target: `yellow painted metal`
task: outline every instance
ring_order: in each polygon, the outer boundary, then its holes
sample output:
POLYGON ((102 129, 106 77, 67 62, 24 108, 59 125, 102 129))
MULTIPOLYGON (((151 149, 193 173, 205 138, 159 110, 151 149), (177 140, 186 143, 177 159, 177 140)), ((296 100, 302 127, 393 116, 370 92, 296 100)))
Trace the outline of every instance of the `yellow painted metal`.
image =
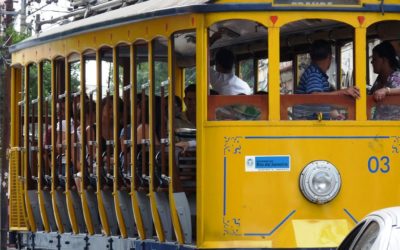
MULTIPOLYGON (((97 76, 96 97, 96 143, 97 147, 96 154, 96 163, 102 163, 102 156, 99 148, 101 144, 101 138, 102 136, 100 132, 102 128, 102 117, 101 113, 102 109, 101 105, 102 97, 102 83, 101 85, 102 77, 101 73, 102 71, 101 66, 101 61, 100 50, 96 50, 96 72, 97 76)), ((97 164, 96 170, 97 182, 97 191, 96 193, 100 220, 102 224, 102 228, 106 236, 110 236, 111 233, 106 212, 102 195, 102 188, 100 184, 100 171, 101 164, 97 164)))
POLYGON ((9 226, 10 230, 28 230, 28 225, 25 207, 24 196, 24 185, 20 176, 22 176, 21 169, 21 149, 19 143, 20 138, 18 138, 21 127, 20 121, 21 117, 19 115, 19 109, 18 100, 24 99, 21 94, 22 76, 21 68, 14 66, 11 69, 11 109, 11 119, 11 132, 10 139, 9 162, 9 177, 8 181, 9 205, 9 226))
POLYGON ((81 139, 80 144, 81 142, 80 152, 81 166, 80 170, 81 174, 80 187, 80 193, 82 208, 83 215, 86 227, 89 235, 93 235, 95 233, 91 214, 92 214, 89 207, 88 200, 85 190, 84 184, 84 180, 86 180, 87 169, 84 170, 87 166, 84 159, 86 159, 86 136, 87 138, 86 131, 86 119, 85 112, 87 103, 85 98, 86 94, 85 92, 86 88, 86 81, 85 77, 86 73, 86 66, 83 54, 81 54, 80 59, 80 119, 80 124, 79 130, 80 128, 81 139))
POLYGON ((203 188, 205 180, 203 179, 204 173, 203 168, 198 166, 203 166, 205 157, 205 152, 203 149, 205 140, 204 139, 204 133, 202 121, 203 117, 207 117, 207 96, 201 93, 207 93, 207 84, 203 84, 208 82, 208 64, 204 63, 205 58, 208 63, 208 51, 207 43, 208 39, 207 35, 207 30, 205 24, 205 18, 200 15, 196 17, 196 70, 196 138, 197 145, 196 152, 196 209, 197 213, 196 220, 196 239, 199 243, 204 242, 205 232, 205 226, 203 217, 204 215, 204 202, 206 198, 204 195, 203 188))
POLYGON ((150 204, 153 221, 157 236, 160 242, 165 242, 165 237, 160 217, 158 211, 153 182, 155 177, 154 172, 155 160, 153 156, 155 155, 155 137, 154 133, 155 129, 155 123, 153 115, 151 111, 154 110, 154 99, 155 83, 153 53, 153 43, 149 43, 149 52, 148 56, 149 68, 149 114, 149 131, 150 131, 149 135, 150 139, 149 162, 149 174, 150 178, 149 185, 149 194, 150 204))
POLYGON ((38 109, 37 107, 38 113, 38 150, 37 154, 38 164, 38 170, 37 174, 38 180, 38 198, 40 213, 42 219, 43 225, 45 232, 50 232, 50 227, 46 209, 44 196, 42 187, 43 177, 42 173, 44 168, 43 163, 43 158, 41 157, 43 154, 43 130, 39 128, 43 128, 43 104, 42 106, 43 100, 43 62, 39 62, 37 68, 38 80, 37 84, 38 90, 37 88, 38 94, 38 109))
MULTIPOLYGON (((146 239, 146 235, 143 223, 142 216, 140 212, 138 199, 135 188, 136 182, 135 174, 135 170, 138 166, 137 167, 136 155, 137 153, 135 149, 135 141, 137 131, 135 127, 131 125, 130 130, 131 128, 131 140, 132 146, 130 147, 131 153, 131 188, 130 193, 132 205, 133 213, 137 230, 139 236, 142 240, 146 239)), ((130 74, 131 72, 130 79, 131 79, 130 100, 131 110, 130 108, 131 116, 131 124, 135 124, 134 120, 136 116, 136 109, 132 107, 136 107, 135 101, 135 97, 137 93, 137 85, 135 76, 137 72, 136 71, 135 46, 131 44, 130 49, 130 61, 131 69, 130 74)))
MULTIPOLYGON (((182 228, 179 219, 174 197, 174 187, 173 183, 174 177, 174 171, 173 171, 175 164, 174 159, 175 150, 174 143, 169 143, 169 149, 168 166, 172 166, 168 170, 168 175, 171 179, 168 185, 168 195, 169 203, 171 214, 172 225, 173 225, 176 238, 179 244, 183 244, 184 240, 182 232, 182 228)), ((168 93, 173 93, 178 96, 182 97, 182 90, 185 85, 182 81, 182 72, 173 61, 175 60, 173 53, 172 41, 170 38, 168 41, 168 79, 170 79, 170 83, 168 86, 168 93), (179 90, 177 90, 177 86, 179 86, 179 90), (173 75, 172 72, 176 72, 173 75)), ((173 122, 174 118, 172 115, 172 110, 175 104, 174 105, 175 100, 172 98, 168 98, 168 128, 173 128, 173 122)), ((168 141, 173 142, 175 139, 170 131, 168 134, 168 141)), ((175 95, 169 95, 170 97, 175 95)))
MULTIPOLYGON (((268 74, 268 88, 270 93, 280 93, 280 46, 279 40, 280 36, 279 32, 279 28, 275 27, 268 27, 268 48, 269 54, 268 59, 269 65, 269 72, 276 72, 276 74, 272 73, 268 74)), ((269 120, 274 121, 280 120, 280 94, 276 95, 269 95, 269 120)))
POLYGON ((113 125, 114 151, 113 156, 114 154, 113 161, 114 159, 113 170, 114 179, 113 182, 113 190, 114 204, 117 220, 119 227, 121 235, 124 239, 128 237, 127 231, 124 219, 120 204, 118 193, 119 192, 118 188, 119 174, 120 167, 119 166, 119 143, 120 143, 118 130, 119 126, 120 115, 118 111, 118 105, 119 93, 120 85, 118 71, 119 73, 118 67, 119 67, 118 63, 117 54, 118 54, 117 47, 113 47, 113 81, 114 85, 113 106, 113 125))
POLYGON ((23 195, 23 189, 21 181, 19 177, 21 173, 19 173, 19 164, 21 164, 20 159, 20 152, 18 147, 12 147, 9 152, 10 156, 9 175, 8 185, 9 189, 9 229, 15 231, 20 230, 24 231, 29 229, 27 224, 23 195))
MULTIPOLYGON (((169 151, 168 166, 170 166, 168 170, 168 175, 171 179, 168 186, 168 192, 169 202, 171 214, 171 218, 176 238, 179 244, 183 244, 184 240, 181 226, 178 215, 176 204, 174 197, 174 193, 173 182, 175 174, 173 170, 175 165, 174 159, 175 159, 174 153, 175 151, 174 143, 170 143, 169 147, 169 151)), ((170 84, 168 86, 168 93, 182 93, 182 89, 184 85, 181 79, 183 77, 177 77, 180 71, 181 75, 183 70, 178 70, 176 63, 172 63, 175 59, 173 54, 172 41, 173 40, 169 39, 168 44, 168 75, 170 80, 170 84), (176 91, 176 86, 180 86, 180 90, 176 91), (171 73, 175 70, 175 74, 171 73)), ((168 127, 173 129, 173 123, 174 117, 172 116, 172 112, 174 105, 174 99, 169 94, 168 103, 168 127)), ((175 140, 172 133, 169 133, 168 136, 169 141, 172 142, 175 140)), ((182 96, 181 94, 177 96, 182 96)))
POLYGON ((51 156, 51 176, 52 180, 51 185, 51 196, 54 216, 57 227, 59 233, 64 233, 64 228, 59 210, 59 205, 57 202, 57 188, 55 184, 56 177, 57 151, 57 142, 56 138, 57 134, 56 135, 57 119, 56 121, 57 113, 55 108, 56 106, 56 96, 55 98, 56 93, 56 61, 52 59, 51 64, 52 71, 51 72, 51 90, 53 97, 51 103, 52 108, 51 111, 51 143, 52 147, 51 156))
MULTIPOLYGON (((358 46, 355 46, 354 55, 355 65, 367 65, 366 53, 367 49, 366 34, 366 28, 361 25, 355 29, 355 44, 358 46)), ((362 94, 356 102, 356 120, 363 121, 367 120, 367 99, 365 94, 362 94)), ((366 67, 357 67, 357 69, 355 72, 355 85, 361 90, 367 89, 367 72, 366 67)))
POLYGON ((71 133, 68 131, 71 131, 71 120, 70 118, 72 113, 71 106, 71 89, 70 82, 71 78, 70 73, 70 65, 67 57, 65 60, 65 113, 66 135, 65 134, 66 142, 66 148, 65 153, 66 157, 65 172, 65 191, 67 210, 73 233, 78 235, 79 231, 78 224, 75 211, 73 198, 72 196, 72 192, 70 184, 70 180, 74 177, 70 175, 71 171, 69 170, 72 168, 71 163, 71 147, 71 133))
POLYGON ((269 123, 268 127, 262 123, 254 124, 224 123, 218 124, 210 122, 206 126, 205 150, 207 157, 203 167, 207 180, 203 188, 204 196, 208 198, 203 201, 205 210, 203 212, 206 236, 204 242, 199 242, 200 246, 218 247, 211 242, 224 241, 229 247, 234 241, 237 247, 246 247, 246 241, 251 240, 260 247, 264 244, 263 240, 272 240, 273 246, 278 248, 293 247, 307 247, 298 238, 301 231, 293 227, 292 218, 296 220, 307 220, 311 223, 321 223, 332 220, 345 219, 348 226, 347 231, 343 233, 343 223, 328 223, 327 231, 319 231, 314 247, 335 247, 354 224, 346 210, 359 220, 369 212, 382 207, 394 206, 399 202, 395 198, 399 185, 396 179, 400 170, 394 167, 400 162, 399 156, 392 150, 392 146, 399 146, 396 138, 398 124, 381 122, 373 125, 369 123, 351 122, 345 124, 324 122, 280 123, 269 123), (337 167, 342 177, 342 189, 336 199, 325 205, 312 204, 303 197, 297 185, 301 171, 307 164, 315 160, 327 160, 337 167), (253 173, 245 171, 245 155, 289 155, 291 159, 291 168, 289 172, 265 172, 253 173), (380 159, 385 156, 389 157, 391 164, 390 172, 386 174, 379 171, 373 175, 368 169, 369 159, 374 156, 380 159), (303 139, 299 136, 319 136, 327 138, 303 139), (275 136, 293 136, 289 139, 271 138, 275 136), (265 139, 250 139, 245 136, 261 136, 265 139), (389 137, 383 139, 374 139, 376 135, 389 137), (281 226, 277 227, 285 218, 289 218, 281 226), (362 139, 362 136, 371 136, 371 139, 362 139))
POLYGON ((71 37, 67 37, 63 39, 39 45, 13 53, 12 58, 12 63, 24 65, 32 61, 37 62, 44 59, 52 60, 58 56, 66 57, 68 55, 75 52, 82 53, 89 49, 96 49, 105 46, 115 47, 119 43, 124 42, 131 44, 138 40, 144 39, 148 41, 158 36, 169 37, 174 31, 185 30, 190 28, 194 29, 194 24, 192 20, 196 14, 187 14, 144 21, 96 31, 71 37))
POLYGON ((28 178, 31 178, 28 173, 29 156, 27 152, 30 151, 29 146, 29 102, 30 102, 29 95, 29 72, 32 66, 26 66, 24 72, 25 76, 24 81, 25 79, 24 86, 25 84, 24 91, 24 106, 25 104, 24 113, 24 126, 23 130, 24 138, 24 148, 21 153, 23 161, 22 163, 23 169, 23 173, 22 177, 24 180, 24 195, 25 203, 30 230, 30 231, 35 232, 37 231, 37 227, 35 221, 32 209, 30 200, 28 194, 28 178))

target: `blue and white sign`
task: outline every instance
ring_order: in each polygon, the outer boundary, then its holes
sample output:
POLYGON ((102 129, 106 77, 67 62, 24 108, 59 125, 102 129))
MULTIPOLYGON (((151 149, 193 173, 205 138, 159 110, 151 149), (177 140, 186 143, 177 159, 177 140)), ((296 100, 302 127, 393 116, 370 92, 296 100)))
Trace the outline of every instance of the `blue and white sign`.
POLYGON ((273 155, 269 156, 246 156, 245 159, 245 164, 246 172, 255 172, 276 171, 290 171, 291 162, 290 160, 290 156, 288 155, 273 155))

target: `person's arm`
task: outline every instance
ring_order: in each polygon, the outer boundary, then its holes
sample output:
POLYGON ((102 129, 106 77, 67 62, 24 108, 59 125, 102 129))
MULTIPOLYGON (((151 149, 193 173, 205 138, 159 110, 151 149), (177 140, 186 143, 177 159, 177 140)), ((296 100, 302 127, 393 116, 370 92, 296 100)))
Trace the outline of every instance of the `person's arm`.
POLYGON ((400 95, 400 87, 392 88, 386 87, 376 90, 373 94, 374 98, 376 101, 380 101, 384 99, 386 96, 399 95, 400 95))
POLYGON ((353 86, 348 88, 335 91, 325 92, 324 85, 325 87, 325 79, 321 78, 319 74, 315 73, 310 73, 310 74, 307 80, 306 79, 307 84, 305 86, 305 92, 309 94, 314 94, 335 95, 346 95, 350 96, 354 98, 359 98, 360 96, 360 92, 358 87, 357 86, 353 86))
POLYGON ((192 140, 188 141, 181 141, 176 143, 175 146, 179 147, 183 149, 182 152, 183 153, 189 148, 193 148, 197 146, 196 140, 192 140))
POLYGON ((356 86, 352 86, 348 88, 335 91, 327 92, 314 92, 311 94, 316 94, 333 95, 345 95, 350 96, 356 99, 360 97, 360 92, 358 87, 356 86))

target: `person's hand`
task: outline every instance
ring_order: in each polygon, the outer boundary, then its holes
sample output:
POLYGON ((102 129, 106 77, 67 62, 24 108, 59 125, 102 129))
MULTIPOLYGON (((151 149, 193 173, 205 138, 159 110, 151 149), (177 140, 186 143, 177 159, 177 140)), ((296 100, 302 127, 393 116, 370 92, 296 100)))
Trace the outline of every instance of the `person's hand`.
POLYGON ((377 90, 376 90, 373 95, 375 100, 377 101, 381 101, 387 96, 389 92, 388 88, 382 88, 377 90))
POLYGON ((360 91, 358 87, 357 86, 353 86, 342 90, 342 92, 345 96, 346 95, 350 96, 356 99, 360 97, 360 91))
POLYGON ((181 141, 179 142, 178 142, 174 145, 181 148, 182 148, 182 152, 181 152, 182 154, 186 152, 185 151, 189 148, 189 143, 186 141, 181 141))

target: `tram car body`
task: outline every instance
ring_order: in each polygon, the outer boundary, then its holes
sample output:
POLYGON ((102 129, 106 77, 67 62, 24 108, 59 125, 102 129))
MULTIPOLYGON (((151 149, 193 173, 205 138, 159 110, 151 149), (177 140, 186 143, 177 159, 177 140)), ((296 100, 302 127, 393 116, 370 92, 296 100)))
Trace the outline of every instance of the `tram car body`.
POLYGON ((381 105, 398 106, 400 102, 396 96, 389 96, 379 102, 366 93, 376 78, 370 65, 372 47, 382 41, 390 41, 394 47, 399 46, 400 6, 397 0, 312 1, 274 0, 231 1, 181 0, 150 0, 69 23, 33 36, 11 47, 12 56, 11 109, 11 135, 9 177, 10 230, 18 232, 20 245, 33 249, 228 249, 335 248, 358 221, 373 210, 398 205, 399 192, 400 156, 399 117, 394 108, 389 119, 376 119, 376 113, 381 105), (360 90, 360 97, 355 99, 345 95, 327 95, 294 94, 302 73, 309 62, 310 43, 319 39, 330 40, 334 57, 327 75, 336 90, 356 85, 360 90), (234 73, 249 84, 250 94, 225 95, 216 92, 210 85, 210 75, 215 63, 214 56, 222 47, 234 52, 234 73), (178 142, 195 141, 196 146, 182 149, 178 142), (179 125, 178 119, 186 111, 188 125, 179 125), (185 88, 194 84, 190 98, 185 88), (300 112, 298 107, 311 107, 311 111, 300 112), (343 119, 334 119, 333 112, 343 119))

